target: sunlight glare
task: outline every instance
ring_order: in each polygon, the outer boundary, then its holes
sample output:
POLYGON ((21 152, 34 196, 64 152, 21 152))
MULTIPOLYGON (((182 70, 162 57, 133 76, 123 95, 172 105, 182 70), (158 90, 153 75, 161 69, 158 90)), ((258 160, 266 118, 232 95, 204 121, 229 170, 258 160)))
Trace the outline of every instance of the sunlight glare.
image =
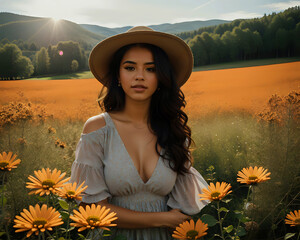
POLYGON ((55 25, 56 24, 60 21, 61 21, 61 19, 53 17, 51 18, 53 22, 54 20, 55 25))

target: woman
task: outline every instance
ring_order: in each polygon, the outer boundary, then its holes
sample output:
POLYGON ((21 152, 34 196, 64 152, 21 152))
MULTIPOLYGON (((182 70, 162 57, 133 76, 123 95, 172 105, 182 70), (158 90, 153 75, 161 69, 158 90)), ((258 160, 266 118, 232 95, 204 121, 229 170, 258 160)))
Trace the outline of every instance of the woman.
POLYGON ((108 38, 101 42, 92 50, 89 62, 91 71, 107 90, 99 105, 104 110, 102 114, 92 117, 85 123, 81 137, 76 149, 76 158, 72 167, 71 181, 79 183, 85 181, 87 188, 81 204, 88 204, 95 203, 109 207, 112 211, 118 213, 117 228, 113 230, 113 235, 125 235, 128 240, 135 239, 171 239, 171 232, 168 228, 174 228, 184 221, 190 219, 189 215, 198 213, 208 202, 200 201, 198 195, 207 184, 200 174, 191 165, 192 161, 189 149, 191 142, 191 132, 187 124, 187 115, 181 110, 185 105, 184 95, 179 88, 188 80, 192 70, 193 58, 190 49, 184 41, 173 35, 154 31, 146 27, 135 27, 124 33, 108 38))

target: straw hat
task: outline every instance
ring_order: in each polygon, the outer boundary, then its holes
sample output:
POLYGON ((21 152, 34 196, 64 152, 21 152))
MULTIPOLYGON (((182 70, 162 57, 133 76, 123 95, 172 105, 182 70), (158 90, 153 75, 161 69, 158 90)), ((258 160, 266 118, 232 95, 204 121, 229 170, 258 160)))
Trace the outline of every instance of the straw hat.
POLYGON ((182 86, 188 79, 192 71, 193 63, 193 57, 190 47, 181 39, 174 35, 156 31, 148 27, 142 26, 130 28, 127 32, 107 38, 96 45, 91 52, 89 59, 89 63, 90 69, 96 79, 102 83, 104 83, 104 79, 108 72, 110 63, 115 52, 123 46, 136 43, 148 43, 160 47, 167 54, 172 66, 179 86, 182 86))

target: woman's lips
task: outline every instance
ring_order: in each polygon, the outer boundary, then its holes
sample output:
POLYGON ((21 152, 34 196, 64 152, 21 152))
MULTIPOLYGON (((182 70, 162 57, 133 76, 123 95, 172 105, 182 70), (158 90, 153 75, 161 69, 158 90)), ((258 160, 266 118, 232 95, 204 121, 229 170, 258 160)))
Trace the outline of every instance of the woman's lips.
POLYGON ((136 92, 142 92, 146 90, 148 88, 146 86, 140 85, 136 85, 132 87, 136 92))

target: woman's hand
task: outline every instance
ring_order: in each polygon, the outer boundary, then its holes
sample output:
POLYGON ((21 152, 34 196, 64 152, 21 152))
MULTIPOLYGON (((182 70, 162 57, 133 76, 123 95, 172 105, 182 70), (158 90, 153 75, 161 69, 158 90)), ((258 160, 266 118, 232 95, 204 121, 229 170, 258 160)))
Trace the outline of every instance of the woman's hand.
POLYGON ((182 213, 181 213, 179 209, 173 209, 169 211, 165 215, 165 220, 164 218, 165 223, 163 224, 166 228, 167 227, 174 229, 180 224, 187 220, 190 220, 191 218, 191 217, 182 213))

